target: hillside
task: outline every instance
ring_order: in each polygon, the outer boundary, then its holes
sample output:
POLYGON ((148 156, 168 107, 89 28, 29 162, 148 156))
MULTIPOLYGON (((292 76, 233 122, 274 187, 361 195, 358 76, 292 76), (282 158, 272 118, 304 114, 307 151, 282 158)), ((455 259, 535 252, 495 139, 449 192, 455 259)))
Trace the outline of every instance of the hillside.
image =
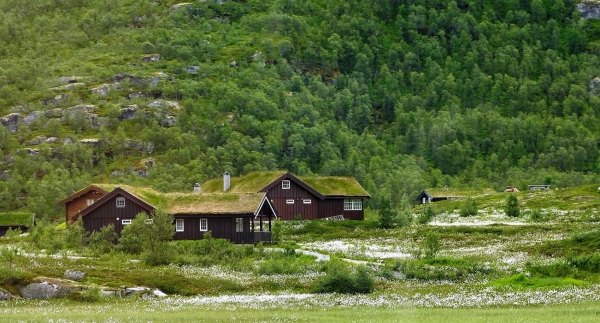
POLYGON ((376 200, 390 194, 394 205, 414 197, 425 187, 492 187, 499 191, 509 184, 523 189, 529 184, 547 183, 559 188, 598 182, 600 97, 599 20, 583 18, 575 0, 484 1, 357 1, 215 0, 189 2, 159 1, 0 0, 0 128, 1 172, 0 211, 27 210, 44 219, 61 214, 56 202, 91 182, 142 184, 163 191, 182 191, 229 170, 235 176, 257 170, 288 170, 299 175, 354 176, 376 200))

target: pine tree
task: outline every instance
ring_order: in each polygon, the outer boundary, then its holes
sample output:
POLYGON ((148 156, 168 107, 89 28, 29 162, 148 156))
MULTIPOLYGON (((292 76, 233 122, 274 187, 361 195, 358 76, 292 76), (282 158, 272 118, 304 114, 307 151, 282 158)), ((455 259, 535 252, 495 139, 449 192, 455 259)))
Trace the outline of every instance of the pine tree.
POLYGON ((506 205, 505 210, 506 215, 510 217, 517 217, 520 215, 520 211, 517 198, 515 194, 510 194, 506 201, 506 205))

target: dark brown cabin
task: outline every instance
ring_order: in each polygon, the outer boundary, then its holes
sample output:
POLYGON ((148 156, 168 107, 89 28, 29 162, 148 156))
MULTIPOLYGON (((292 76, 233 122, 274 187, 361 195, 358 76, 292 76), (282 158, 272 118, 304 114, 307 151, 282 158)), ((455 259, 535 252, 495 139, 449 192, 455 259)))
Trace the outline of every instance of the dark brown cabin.
POLYGON ((364 200, 371 197, 353 178, 335 177, 307 177, 299 178, 287 172, 259 191, 265 192, 275 207, 279 216, 282 220, 307 219, 321 219, 335 217, 354 220, 364 220, 364 200))
POLYGON ((109 193, 108 191, 96 185, 89 185, 66 198, 58 202, 59 205, 65 205, 66 211, 66 216, 65 221, 68 223, 73 223, 74 221, 73 217, 83 210, 97 201, 102 197, 109 193))
POLYGON ((208 194, 192 193, 160 193, 148 189, 127 187, 128 189, 117 187, 116 188, 74 216, 75 220, 81 216, 84 229, 89 232, 98 231, 108 225, 113 224, 116 232, 120 235, 123 227, 131 223, 138 213, 143 212, 150 214, 156 209, 143 198, 148 193, 165 204, 168 212, 173 215, 175 223, 174 240, 193 240, 202 239, 207 231, 211 231, 212 237, 227 239, 235 243, 254 243, 271 240, 271 221, 277 217, 277 213, 264 193, 237 194, 233 193, 208 194))

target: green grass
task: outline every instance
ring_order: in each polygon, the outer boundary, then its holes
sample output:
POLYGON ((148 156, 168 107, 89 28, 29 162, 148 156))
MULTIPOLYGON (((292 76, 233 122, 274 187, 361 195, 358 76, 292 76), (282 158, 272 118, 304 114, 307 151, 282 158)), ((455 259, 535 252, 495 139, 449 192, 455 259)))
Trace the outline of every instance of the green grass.
POLYGON ((5 212, 0 214, 0 225, 31 225, 33 220, 33 213, 17 212, 5 212))
POLYGON ((570 285, 577 286, 581 286, 587 284, 584 281, 572 278, 544 277, 528 277, 524 274, 520 273, 515 275, 498 280, 490 284, 494 286, 508 286, 531 287, 554 287, 570 285))
POLYGON ((91 304, 85 304, 68 301, 25 301, 0 303, 0 322, 153 322, 364 322, 492 322, 542 322, 546 323, 559 322, 597 322, 600 314, 600 301, 577 304, 523 307, 469 308, 460 309, 450 308, 390 308, 359 306, 350 309, 343 306, 324 307, 314 306, 310 308, 296 307, 265 309, 252 309, 206 306, 195 306, 182 304, 170 308, 161 306, 159 301, 143 301, 138 299, 124 300, 120 299, 91 304))

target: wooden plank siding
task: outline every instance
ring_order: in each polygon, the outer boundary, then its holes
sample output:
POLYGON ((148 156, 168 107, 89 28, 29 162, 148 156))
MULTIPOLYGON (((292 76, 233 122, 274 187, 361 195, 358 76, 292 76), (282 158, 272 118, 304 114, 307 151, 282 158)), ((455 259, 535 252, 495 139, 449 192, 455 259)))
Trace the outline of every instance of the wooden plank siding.
POLYGON ((174 216, 175 220, 182 219, 184 223, 183 231, 175 233, 173 240, 195 240, 204 238, 205 231, 200 231, 200 219, 207 218, 207 229, 210 231, 213 238, 218 238, 227 239, 235 243, 254 243, 254 235, 251 226, 253 214, 235 215, 209 215, 187 214, 177 214, 174 216), (243 218, 244 225, 243 232, 236 232, 236 218, 243 218))
POLYGON ((290 189, 283 189, 280 182, 267 191, 267 195, 276 209, 281 220, 293 220, 297 217, 310 220, 322 218, 318 214, 322 214, 319 209, 320 207, 319 198, 301 186, 290 180, 290 189), (294 204, 288 204, 286 200, 293 200, 294 204), (305 204, 303 200, 310 200, 311 204, 305 204))
POLYGON ((91 212, 84 217, 83 226, 85 230, 89 232, 98 231, 103 227, 110 224, 114 224, 116 233, 120 235, 121 231, 124 226, 121 221, 124 219, 129 219, 133 220, 138 213, 143 212, 149 212, 146 209, 126 198, 125 201, 125 207, 116 207, 116 199, 123 196, 119 194, 111 198, 94 210, 94 212, 91 212))
POLYGON ((84 209, 88 207, 87 200, 92 199, 96 201, 106 194, 99 192, 95 191, 91 191, 85 194, 84 194, 77 198, 72 201, 66 203, 66 220, 70 223, 74 223, 73 217, 84 209))

